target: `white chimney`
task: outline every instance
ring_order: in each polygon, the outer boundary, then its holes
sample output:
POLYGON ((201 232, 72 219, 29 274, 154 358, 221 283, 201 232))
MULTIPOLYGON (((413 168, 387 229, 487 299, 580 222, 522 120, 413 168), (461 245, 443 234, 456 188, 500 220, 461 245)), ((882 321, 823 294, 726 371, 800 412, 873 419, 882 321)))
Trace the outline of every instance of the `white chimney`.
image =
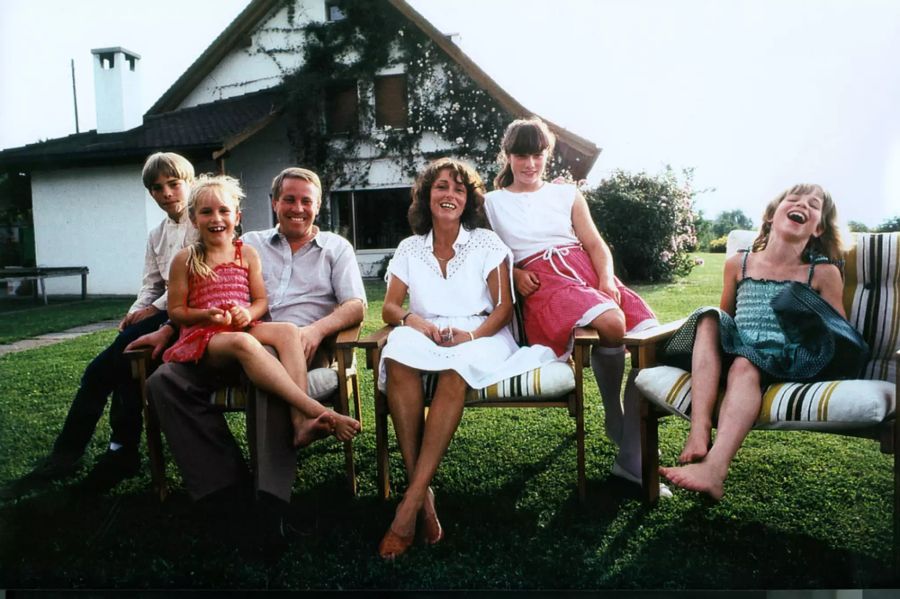
POLYGON ((142 124, 142 113, 140 103, 140 91, 138 65, 140 58, 138 54, 120 47, 91 49, 93 55, 96 111, 98 133, 106 133, 123 131, 131 129, 142 124))

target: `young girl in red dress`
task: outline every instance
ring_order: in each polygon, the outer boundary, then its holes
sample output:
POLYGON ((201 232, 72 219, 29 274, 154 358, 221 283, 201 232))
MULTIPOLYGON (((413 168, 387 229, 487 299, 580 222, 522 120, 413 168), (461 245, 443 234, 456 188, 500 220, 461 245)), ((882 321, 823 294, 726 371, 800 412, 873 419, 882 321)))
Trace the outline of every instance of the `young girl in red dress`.
POLYGON ((178 253, 172 261, 169 282, 169 316, 181 328, 178 341, 163 354, 165 362, 198 362, 202 360, 212 367, 227 367, 239 363, 250 380, 259 388, 282 398, 293 407, 294 445, 305 445, 320 437, 333 434, 341 441, 350 440, 359 430, 359 422, 324 407, 305 392, 307 371, 304 353, 295 325, 288 323, 260 322, 269 308, 258 253, 235 238, 235 228, 240 220, 240 201, 244 195, 237 180, 226 176, 202 176, 192 189, 188 205, 189 217, 199 233, 199 241, 178 253), (275 358, 264 348, 264 344, 275 348, 279 357, 275 358))

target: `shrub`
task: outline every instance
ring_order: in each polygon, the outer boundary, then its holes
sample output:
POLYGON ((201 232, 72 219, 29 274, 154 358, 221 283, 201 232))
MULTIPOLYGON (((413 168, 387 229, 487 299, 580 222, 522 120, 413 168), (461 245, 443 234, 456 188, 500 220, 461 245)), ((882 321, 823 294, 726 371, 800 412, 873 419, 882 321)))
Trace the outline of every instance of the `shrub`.
POLYGON ((727 244, 728 235, 724 235, 718 238, 710 240, 708 247, 708 251, 712 253, 725 253, 727 244))
POLYGON ((593 189, 587 190, 586 195, 592 216, 602 235, 613 251, 617 275, 626 281, 667 282, 690 273, 693 263, 688 253, 697 243, 694 224, 693 203, 694 192, 691 187, 692 171, 684 170, 685 182, 680 183, 672 168, 668 167, 663 173, 653 176, 643 172, 634 174, 618 170, 593 189))

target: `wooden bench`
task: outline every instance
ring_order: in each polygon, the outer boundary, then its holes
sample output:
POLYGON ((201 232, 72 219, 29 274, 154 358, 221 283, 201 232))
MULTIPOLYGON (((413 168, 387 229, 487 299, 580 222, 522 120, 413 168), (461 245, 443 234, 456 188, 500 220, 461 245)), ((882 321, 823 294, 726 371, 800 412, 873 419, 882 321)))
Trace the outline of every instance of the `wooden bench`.
POLYGON ((45 305, 48 303, 45 281, 46 278, 55 277, 72 276, 81 275, 81 299, 86 300, 86 292, 87 276, 90 270, 85 266, 74 266, 70 267, 8 267, 0 269, 0 280, 33 280, 38 282, 38 289, 35 290, 35 297, 39 291, 45 305))

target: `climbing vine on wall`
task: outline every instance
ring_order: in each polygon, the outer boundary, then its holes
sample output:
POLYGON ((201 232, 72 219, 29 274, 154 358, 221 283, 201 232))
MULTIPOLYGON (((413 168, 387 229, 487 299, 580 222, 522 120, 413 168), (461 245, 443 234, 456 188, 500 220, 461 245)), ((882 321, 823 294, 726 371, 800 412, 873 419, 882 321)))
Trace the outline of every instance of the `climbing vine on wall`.
POLYGON ((365 187, 373 160, 387 157, 399 165, 403 174, 411 178, 421 169, 421 160, 453 153, 471 162, 488 183, 497 171, 496 157, 503 131, 513 117, 463 72, 461 68, 423 33, 385 1, 347 0, 341 6, 345 19, 329 22, 312 22, 304 25, 303 65, 284 77, 289 135, 298 162, 317 169, 327 186, 365 187), (407 74, 408 126, 404 128, 376 128, 373 99, 375 74, 398 66, 407 74), (340 82, 357 82, 359 127, 339 135, 328 135, 325 124, 325 100, 329 87, 340 82))

